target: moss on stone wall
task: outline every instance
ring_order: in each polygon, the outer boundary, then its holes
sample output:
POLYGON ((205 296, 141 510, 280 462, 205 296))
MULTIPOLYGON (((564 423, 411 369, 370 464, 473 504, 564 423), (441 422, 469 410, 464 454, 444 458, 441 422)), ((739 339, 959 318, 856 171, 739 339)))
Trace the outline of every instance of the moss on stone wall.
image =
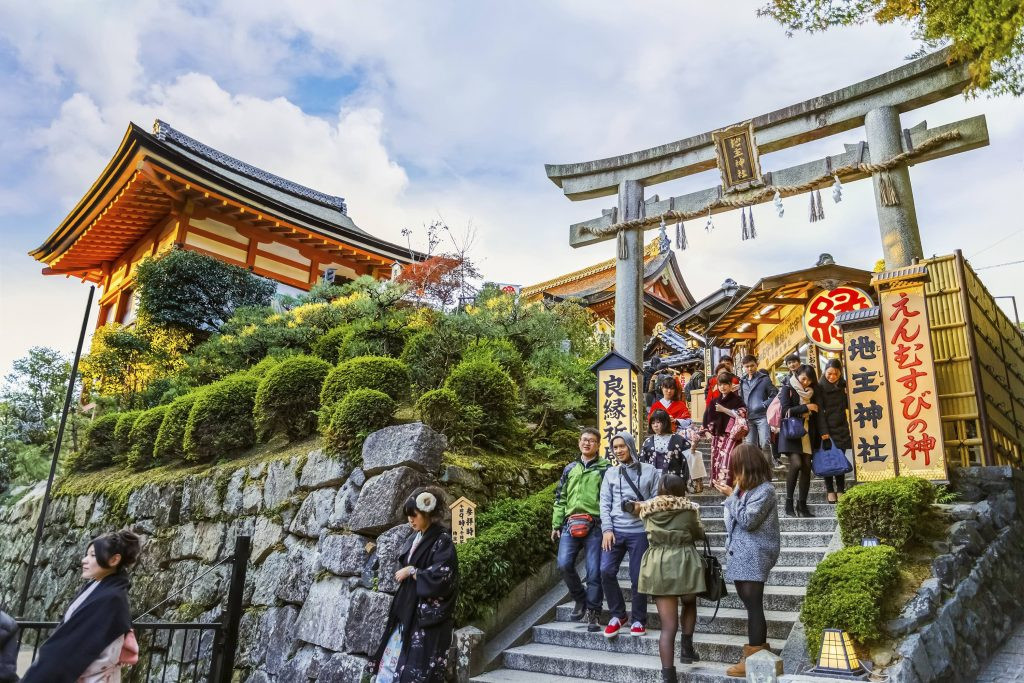
POLYGON ((467 455, 446 452, 442 460, 442 481, 446 489, 455 497, 464 496, 479 504, 502 498, 525 497, 538 491, 557 480, 567 461, 545 458, 534 454, 512 455, 479 454, 467 455))

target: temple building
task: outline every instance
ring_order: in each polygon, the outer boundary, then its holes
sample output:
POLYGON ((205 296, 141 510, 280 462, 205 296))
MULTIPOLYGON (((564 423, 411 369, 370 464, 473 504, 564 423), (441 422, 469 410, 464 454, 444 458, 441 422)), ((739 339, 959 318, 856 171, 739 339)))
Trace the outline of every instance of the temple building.
MULTIPOLYGON (((598 319, 598 332, 610 333, 614 325, 616 275, 614 258, 522 289, 520 294, 526 301, 577 299, 594 312, 598 319)), ((672 249, 660 254, 657 238, 645 247, 644 258, 643 301, 644 305, 644 332, 646 337, 653 333, 656 325, 665 323, 693 304, 694 300, 681 274, 675 254, 672 249)))
POLYGON ((217 151, 157 120, 151 133, 131 123, 119 147, 97 180, 52 234, 29 255, 44 263, 43 274, 69 276, 96 283, 102 288, 98 325, 134 320, 134 270, 142 260, 175 246, 209 255, 276 281, 282 293, 304 291, 326 276, 339 283, 365 274, 382 280, 391 277, 393 265, 408 263, 420 257, 403 247, 381 240, 359 228, 348 215, 345 200, 299 185, 217 151))

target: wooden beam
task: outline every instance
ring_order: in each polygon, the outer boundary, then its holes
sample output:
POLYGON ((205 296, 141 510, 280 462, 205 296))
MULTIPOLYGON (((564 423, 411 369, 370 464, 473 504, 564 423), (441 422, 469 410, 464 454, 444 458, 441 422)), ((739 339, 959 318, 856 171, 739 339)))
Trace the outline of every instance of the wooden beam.
POLYGON ((158 172, 151 163, 145 160, 140 160, 136 167, 151 182, 159 188, 162 192, 176 201, 180 202, 185 200, 184 196, 170 185, 169 180, 161 177, 158 172))
POLYGON ((189 199, 184 202, 184 205, 180 212, 176 212, 177 221, 178 223, 175 235, 174 242, 183 245, 185 241, 194 206, 193 200, 189 199))
MULTIPOLYGON (((912 161, 912 165, 985 146, 990 143, 985 116, 977 116, 932 129, 924 121, 910 130, 911 143, 915 148, 928 139, 955 129, 960 132, 960 138, 942 144, 912 161)), ((770 172, 770 184, 776 186, 793 186, 807 184, 826 174, 828 169, 860 162, 870 163, 884 160, 872 160, 866 143, 846 144, 844 153, 770 172), (861 156, 861 146, 863 146, 863 160, 861 156)), ((699 211, 716 201, 720 195, 720 186, 716 186, 667 199, 648 202, 645 206, 646 216, 657 216, 672 210, 687 212, 699 211)), ((618 223, 617 208, 603 210, 600 217, 570 225, 570 246, 577 248, 612 239, 615 235, 595 235, 587 229, 606 227, 618 223)), ((730 194, 731 199, 741 202, 759 192, 761 188, 730 194)), ((858 172, 844 176, 843 183, 870 177, 867 173, 858 172)), ((832 178, 816 183, 816 189, 825 189, 833 183, 832 178)), ((716 207, 711 210, 712 214, 735 210, 734 207, 716 207)), ((749 204, 770 202, 770 198, 755 202, 750 199, 749 204)), ((652 224, 649 229, 654 229, 658 225, 652 224)))

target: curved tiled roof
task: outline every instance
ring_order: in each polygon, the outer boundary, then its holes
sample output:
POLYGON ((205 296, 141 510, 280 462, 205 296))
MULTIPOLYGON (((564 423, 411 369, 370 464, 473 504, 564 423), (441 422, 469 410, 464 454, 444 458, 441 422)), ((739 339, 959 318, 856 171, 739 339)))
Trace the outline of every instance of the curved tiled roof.
MULTIPOLYGON (((617 258, 613 258, 593 265, 558 277, 547 281, 525 287, 521 291, 520 296, 527 297, 540 293, 546 290, 582 280, 606 271, 613 271, 616 264, 617 258)), ((654 238, 644 249, 644 256, 645 262, 659 255, 658 239, 654 238)))
POLYGON ((154 122, 153 133, 157 139, 166 142, 171 142, 223 167, 293 195, 330 207, 343 213, 347 213, 347 207, 344 198, 326 194, 298 184, 230 156, 180 132, 165 122, 158 119, 154 122))

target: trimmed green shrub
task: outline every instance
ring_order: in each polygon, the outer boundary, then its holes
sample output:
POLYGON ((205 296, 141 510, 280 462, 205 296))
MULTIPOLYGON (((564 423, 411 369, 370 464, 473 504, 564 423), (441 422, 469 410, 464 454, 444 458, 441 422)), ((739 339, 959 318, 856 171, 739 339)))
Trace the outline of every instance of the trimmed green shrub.
POLYGON ((200 392, 196 391, 177 398, 170 403, 158 430, 153 449, 153 459, 157 462, 165 462, 175 459, 181 459, 185 457, 185 453, 183 444, 189 415, 193 405, 200 392))
POLYGON ((199 393, 189 414, 183 443, 187 461, 211 460, 217 457, 231 455, 252 446, 255 441, 253 410, 259 380, 243 374, 236 374, 210 385, 199 393))
POLYGON ((525 363, 522 355, 516 347, 510 340, 502 338, 485 338, 476 341, 468 347, 463 355, 463 360, 492 360, 505 370, 517 385, 522 385, 525 379, 525 363))
POLYGON ((800 617, 805 625, 807 647, 813 661, 817 656, 824 628, 839 628, 848 632, 853 639, 862 645, 869 645, 881 639, 885 622, 889 617, 884 610, 891 602, 900 582, 900 553, 892 546, 881 545, 872 547, 850 546, 826 556, 811 575, 800 617))
POLYGON ((130 446, 129 439, 130 433, 138 417, 142 414, 142 410, 132 410, 118 413, 118 420, 114 430, 114 447, 115 449, 114 462, 122 462, 126 459, 130 446))
POLYGON ((506 444, 517 431, 515 423, 515 415, 517 404, 517 388, 511 377, 492 360, 464 360, 455 367, 446 381, 445 387, 454 392, 463 406, 477 406, 480 412, 475 415, 480 419, 472 432, 474 441, 482 440, 494 445, 506 444))
POLYGON ((314 355, 332 364, 338 363, 340 356, 340 351, 346 340, 351 334, 350 329, 346 326, 340 326, 332 329, 315 341, 312 346, 311 350, 314 355))
POLYGON ((382 392, 398 401, 408 396, 409 385, 410 381, 408 368, 399 359, 377 356, 365 356, 342 362, 330 371, 323 383, 320 398, 321 405, 328 409, 342 399, 345 395, 354 390, 366 388, 382 392))
POLYGON ((859 545, 863 536, 877 536, 882 543, 900 550, 911 540, 921 540, 920 534, 925 526, 921 523, 930 515, 930 506, 934 500, 935 488, 930 482, 916 477, 898 477, 888 480, 861 484, 853 488, 842 497, 837 506, 837 514, 843 542, 848 545, 859 545))
POLYGON ((279 365, 284 358, 276 356, 267 356, 246 371, 250 376, 261 379, 268 373, 279 365))
POLYGON ((456 547, 460 576, 460 588, 455 617, 457 624, 461 626, 487 614, 520 582, 537 569, 540 565, 554 557, 555 547, 550 541, 550 526, 555 484, 524 499, 503 499, 479 513, 477 521, 477 535, 456 547))
POLYGON ((311 356, 296 356, 285 360, 269 371, 260 382, 255 398, 253 415, 257 434, 263 439, 276 432, 284 432, 290 440, 300 439, 314 432, 316 425, 316 411, 319 406, 318 391, 331 368, 330 364, 323 359, 311 356))
POLYGON ((458 430, 462 417, 462 406, 456 394, 451 389, 435 389, 425 393, 416 401, 416 408, 423 423, 435 430, 451 438, 451 434, 458 430))
POLYGON ((129 434, 129 447, 126 458, 126 464, 137 469, 143 469, 153 464, 154 447, 158 433, 169 406, 164 405, 152 408, 143 412, 135 422, 129 434))
POLYGON ((93 420, 86 429, 83 452, 75 461, 75 465, 84 469, 98 469, 112 464, 114 457, 117 453, 116 446, 115 430, 120 416, 116 413, 109 413, 93 420))
POLYGON ((401 354, 401 360, 409 367, 412 383, 418 394, 441 387, 452 368, 461 360, 466 344, 466 338, 455 330, 443 327, 439 329, 432 328, 421 330, 410 337, 401 354))
POLYGON ((371 320, 360 319, 353 322, 350 327, 350 333, 345 339, 339 350, 339 359, 350 359, 365 356, 384 356, 397 358, 401 353, 409 336, 409 330, 403 319, 371 320))
POLYGON ((369 434, 390 424, 397 406, 395 401, 384 392, 366 388, 360 388, 348 393, 336 405, 330 413, 330 419, 322 429, 325 447, 330 454, 345 457, 355 458, 359 456, 362 443, 369 434))

